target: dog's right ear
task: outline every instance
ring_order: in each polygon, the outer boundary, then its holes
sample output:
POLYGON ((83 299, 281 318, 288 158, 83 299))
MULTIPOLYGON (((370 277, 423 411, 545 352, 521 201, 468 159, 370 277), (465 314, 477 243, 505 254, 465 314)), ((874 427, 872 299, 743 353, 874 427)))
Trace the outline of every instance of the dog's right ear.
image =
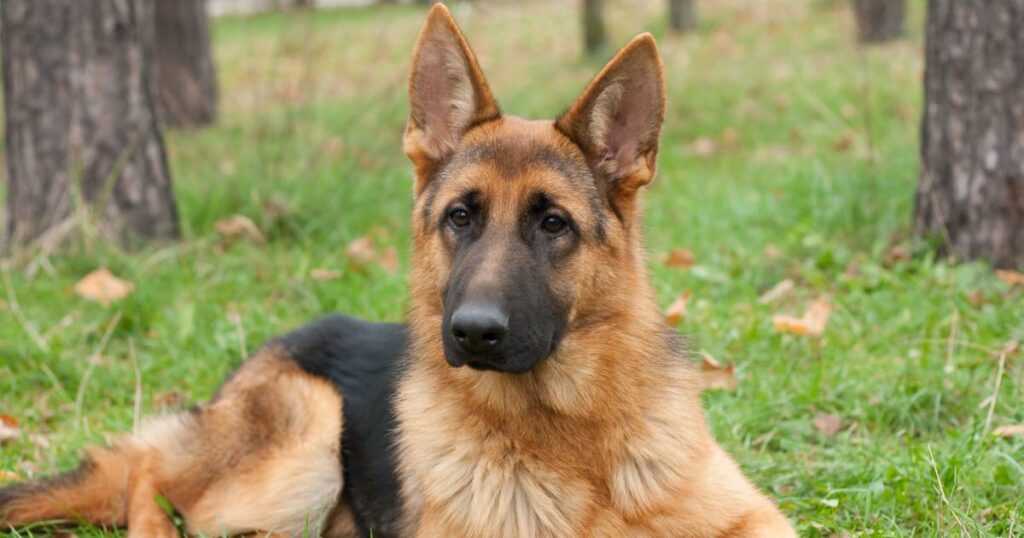
POLYGON ((418 195, 438 164, 455 150, 462 136, 473 126, 500 117, 499 109, 489 90, 488 85, 466 40, 446 7, 436 3, 429 13, 414 50, 409 86, 409 117, 404 140, 404 150, 416 168, 416 183, 413 191, 418 195))

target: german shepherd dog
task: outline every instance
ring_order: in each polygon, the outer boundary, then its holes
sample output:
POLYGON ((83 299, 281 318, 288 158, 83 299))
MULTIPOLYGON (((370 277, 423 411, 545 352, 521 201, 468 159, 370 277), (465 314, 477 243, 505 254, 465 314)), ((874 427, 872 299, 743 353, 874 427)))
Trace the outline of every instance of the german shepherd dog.
POLYGON ((374 324, 339 316, 323 319, 268 343, 231 375, 211 401, 182 413, 152 419, 136 434, 90 451, 77 471, 0 490, 0 525, 15 527, 47 519, 127 527, 129 537, 178 536, 178 530, 160 505, 164 498, 180 516, 187 533, 197 535, 268 533, 283 535, 460 537, 607 536, 695 537, 796 536, 785 516, 751 484, 709 434, 700 402, 701 380, 672 330, 662 321, 645 269, 638 191, 654 178, 659 133, 666 109, 663 69, 653 37, 646 34, 631 40, 587 86, 577 101, 555 121, 530 121, 501 114, 467 42, 446 8, 439 4, 432 9, 416 45, 409 85, 410 113, 403 148, 415 167, 411 301, 408 325, 374 324))

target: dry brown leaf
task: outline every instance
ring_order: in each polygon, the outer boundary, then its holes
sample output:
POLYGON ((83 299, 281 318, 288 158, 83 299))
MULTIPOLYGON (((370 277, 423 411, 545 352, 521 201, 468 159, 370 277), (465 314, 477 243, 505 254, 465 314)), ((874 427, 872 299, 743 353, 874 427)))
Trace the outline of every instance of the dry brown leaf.
POLYGON ((691 145, 691 151, 698 156, 709 156, 716 152, 716 146, 715 141, 707 137, 698 137, 691 145))
POLYGON ((19 422, 12 416, 4 414, 0 414, 0 445, 12 441, 17 440, 21 438, 21 431, 19 422))
POLYGON ((887 265, 893 265, 899 262, 908 260, 910 257, 910 252, 906 247, 898 245, 893 247, 886 252, 884 260, 887 265))
POLYGON ((995 273, 998 278, 1011 285, 1024 285, 1024 274, 1010 270, 996 270, 995 273))
POLYGON ((838 152, 844 152, 848 150, 852 147, 854 141, 854 137, 849 133, 843 133, 837 140, 832 147, 838 152))
POLYGON ((732 127, 728 127, 722 132, 721 139, 722 146, 728 149, 732 149, 737 146, 740 138, 739 132, 732 127))
POLYGON ((686 317, 688 303, 692 295, 692 291, 686 290, 681 293, 665 311, 665 321, 671 326, 675 326, 686 317))
POLYGON ((21 480, 21 476, 17 473, 10 471, 0 469, 0 484, 19 481, 21 480))
POLYGON ((394 246, 389 246, 381 250, 377 249, 374 236, 380 236, 388 233, 387 229, 382 227, 375 227, 370 234, 352 241, 346 248, 346 253, 351 262, 359 268, 373 263, 377 264, 386 271, 393 274, 399 270, 399 260, 397 251, 394 246))
POLYGON ((700 354, 702 358, 701 369, 703 377, 705 390, 709 390, 720 389, 728 391, 735 391, 738 385, 738 380, 735 375, 735 367, 732 363, 724 365, 719 362, 708 353, 702 350, 700 354))
POLYGON ((997 354, 997 356, 1009 356, 1014 354, 1021 349, 1019 341, 1014 340, 1009 340, 1004 346, 997 354))
POLYGON ((265 243, 265 238, 263 234, 256 225, 249 217, 238 214, 232 216, 218 221, 214 225, 215 231, 226 238, 234 238, 247 237, 258 243, 265 243))
POLYGON ((153 406, 159 408, 178 408, 187 403, 188 399, 181 392, 170 390, 159 392, 153 396, 153 406))
POLYGON ((667 253, 664 259, 664 265, 671 268, 682 269, 687 269, 693 266, 695 260, 694 253, 688 249, 675 249, 667 253))
POLYGON ((75 293, 85 299, 106 305, 124 298, 133 290, 134 286, 131 282, 118 278, 105 268, 100 268, 91 272, 81 279, 74 287, 75 293))
POLYGON ((983 294, 979 291, 975 290, 967 293, 965 297, 968 303, 972 305, 975 308, 979 308, 985 303, 985 299, 983 294))
POLYGON ((1000 436, 1006 437, 1015 436, 1024 436, 1024 424, 1018 424, 1014 425, 1010 425, 997 427, 993 432, 995 435, 1000 436))
POLYGON ((773 329, 778 332, 788 332, 801 335, 819 335, 824 333, 832 309, 828 296, 823 296, 810 302, 803 316, 798 318, 790 315, 779 315, 773 316, 773 329))
POLYGON ((342 272, 337 270, 322 268, 311 269, 310 276, 313 280, 324 281, 334 280, 341 277, 342 272))
POLYGON ((813 422, 814 426, 822 435, 829 436, 835 435, 841 429, 842 422, 839 416, 832 414, 820 414, 815 417, 813 422))
POLYGON ((787 278, 777 283, 770 289, 761 295, 757 301, 761 304, 768 304, 779 300, 791 294, 795 288, 795 284, 792 280, 787 278))
POLYGON ((371 236, 364 236, 350 242, 346 248, 346 254, 349 259, 357 265, 366 265, 370 263, 375 259, 376 255, 375 243, 371 236))
POLYGON ((377 260, 378 264, 387 272, 393 274, 397 273, 399 268, 399 261, 397 251, 394 246, 389 246, 379 253, 377 260))

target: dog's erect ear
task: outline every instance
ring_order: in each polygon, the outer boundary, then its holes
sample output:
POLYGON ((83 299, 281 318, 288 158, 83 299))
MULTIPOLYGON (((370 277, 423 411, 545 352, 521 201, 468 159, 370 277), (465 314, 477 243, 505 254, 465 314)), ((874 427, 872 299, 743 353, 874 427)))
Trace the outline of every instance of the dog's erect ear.
POLYGON ((591 166, 612 197, 632 197, 636 190, 650 182, 654 176, 658 139, 665 113, 665 82, 663 68, 654 39, 650 34, 642 34, 630 41, 595 77, 577 100, 556 122, 556 128, 580 146, 591 166))
POLYGON ((409 83, 410 112, 404 142, 405 152, 417 168, 417 183, 415 191, 419 193, 433 166, 453 152, 465 132, 476 125, 499 117, 500 113, 474 55, 448 9, 442 4, 435 4, 429 13, 415 47, 409 83))

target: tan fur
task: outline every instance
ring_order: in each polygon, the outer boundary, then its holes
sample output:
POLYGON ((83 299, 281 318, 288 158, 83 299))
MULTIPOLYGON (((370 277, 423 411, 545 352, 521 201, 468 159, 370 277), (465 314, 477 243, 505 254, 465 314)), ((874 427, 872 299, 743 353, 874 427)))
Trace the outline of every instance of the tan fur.
MULTIPOLYGON (((464 131, 453 153, 500 141, 506 153, 460 169, 437 187, 430 205, 423 195, 416 198, 411 293, 412 364, 400 383, 396 402, 399 421, 400 472, 408 511, 418 537, 601 536, 796 536, 786 518, 750 483, 709 434, 701 407, 699 375, 671 344, 647 279, 635 192, 653 178, 658 131, 664 111, 662 67, 650 36, 635 39, 607 66, 557 124, 502 116, 464 131), (585 187, 568 187, 545 166, 532 166, 525 156, 532 148, 547 148, 574 162, 585 162, 599 170, 598 187, 620 218, 608 221, 605 241, 584 241, 566 264, 553 274, 550 286, 571 301, 570 327, 556 352, 528 374, 513 374, 448 367, 438 330, 442 320, 441 291, 450 274, 450 253, 435 225, 449 200, 472 187, 488 204, 488 226, 512 229, 530 193, 541 190, 590 229, 585 187), (649 103, 637 100, 636 92, 650 96, 649 103)), ((419 133, 406 138, 406 150, 418 170, 417 194, 426 188, 438 163, 418 146, 424 142, 419 133)), ((423 33, 432 34, 431 24, 455 27, 444 7, 435 7, 423 33)), ((500 244, 488 251, 488 263, 509 263, 500 244)))
POLYGON ((137 435, 121 438, 110 448, 94 449, 77 476, 57 480, 57 487, 43 483, 35 494, 21 497, 0 521, 13 526, 44 519, 83 520, 97 524, 127 525, 131 537, 178 536, 177 531, 155 499, 163 495, 183 516, 190 534, 219 536, 253 532, 272 532, 282 536, 321 535, 330 524, 333 536, 352 536, 351 515, 339 509, 331 522, 328 517, 337 502, 342 486, 339 452, 342 421, 342 399, 327 381, 304 373, 291 361, 280 358, 280 351, 272 348, 259 352, 228 380, 213 400, 193 411, 148 419, 137 435))

